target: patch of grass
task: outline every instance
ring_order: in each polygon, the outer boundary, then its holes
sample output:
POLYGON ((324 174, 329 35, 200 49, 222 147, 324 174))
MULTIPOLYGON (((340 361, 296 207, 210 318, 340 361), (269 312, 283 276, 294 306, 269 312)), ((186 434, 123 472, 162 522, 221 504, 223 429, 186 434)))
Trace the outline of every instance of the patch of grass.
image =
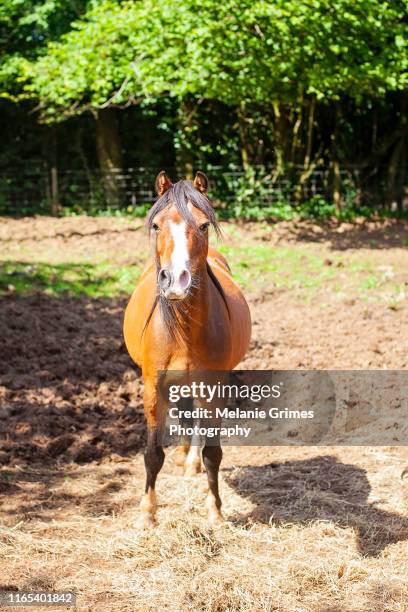
MULTIPOLYGON (((127 225, 132 222, 132 217, 113 218, 109 227, 102 221, 79 219, 75 222, 59 220, 44 220, 44 228, 34 227, 41 240, 18 240, 4 243, 3 261, 0 265, 0 293, 9 292, 25 293, 33 291, 41 291, 52 295, 71 294, 92 297, 130 295, 137 281, 138 275, 152 248, 143 231, 127 234, 127 225), (65 236, 62 247, 60 237, 65 236), (85 244, 89 233, 89 243, 85 244)), ((395 289, 395 283, 404 272, 404 261, 389 263, 387 259, 367 250, 360 252, 330 250, 327 245, 300 241, 271 241, 271 225, 261 222, 255 225, 228 223, 223 226, 225 242, 217 242, 213 235, 210 243, 227 257, 235 279, 245 292, 262 293, 271 290, 293 291, 299 299, 313 300, 319 291, 338 298, 353 296, 363 300, 399 299, 406 287, 395 289)))
POLYGON ((270 286, 291 289, 301 288, 316 289, 320 287, 327 281, 335 277, 337 269, 330 265, 326 265, 324 259, 310 252, 306 252, 297 248, 283 247, 271 247, 267 245, 256 245, 233 247, 222 245, 219 250, 226 256, 231 266, 235 278, 240 285, 247 289, 270 286))
POLYGON ((237 283, 246 291, 263 291, 267 289, 276 289, 295 290, 307 299, 313 298, 316 292, 323 289, 329 293, 355 295, 363 299, 376 299, 389 298, 389 292, 396 293, 396 289, 392 283, 392 275, 374 260, 355 258, 349 255, 329 253, 324 249, 320 250, 299 244, 293 245, 271 246, 266 243, 234 246, 224 245, 217 247, 227 258, 237 283))
POLYGON ((28 264, 24 262, 5 261, 0 263, 0 293, 10 292, 25 293, 39 291, 55 296, 66 294, 77 296, 85 295, 89 297, 113 297, 123 294, 131 294, 138 276, 141 270, 138 265, 114 266, 108 263, 93 264, 85 263, 66 263, 60 264, 34 263, 28 264))
POLYGON ((375 276, 374 275, 370 275, 361 282, 360 287, 361 289, 366 290, 371 290, 376 289, 378 288, 380 283, 379 279, 375 276))

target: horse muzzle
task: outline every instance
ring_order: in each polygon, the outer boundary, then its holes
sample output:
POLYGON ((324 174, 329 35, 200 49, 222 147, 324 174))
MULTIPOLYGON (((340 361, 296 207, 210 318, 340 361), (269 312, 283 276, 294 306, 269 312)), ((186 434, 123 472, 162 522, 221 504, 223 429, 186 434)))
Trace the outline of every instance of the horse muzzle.
POLYGON ((192 281, 191 273, 185 268, 175 272, 169 268, 162 268, 158 275, 158 283, 160 292, 166 299, 175 300, 180 300, 186 297, 190 288, 192 281))

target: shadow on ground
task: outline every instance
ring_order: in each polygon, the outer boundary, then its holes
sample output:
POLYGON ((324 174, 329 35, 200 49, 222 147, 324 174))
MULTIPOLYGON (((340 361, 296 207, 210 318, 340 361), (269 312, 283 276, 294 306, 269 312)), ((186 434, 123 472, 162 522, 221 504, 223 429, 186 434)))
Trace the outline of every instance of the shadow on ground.
POLYGON ((121 299, 74 297, 53 298, 43 293, 30 295, 6 295, 0 299, 0 355, 0 464, 42 465, 48 467, 54 463, 84 463, 116 454, 124 456, 137 452, 144 445, 144 420, 142 406, 140 374, 133 365, 125 348, 122 335, 122 321, 126 300, 121 299))
POLYGON ((131 471, 124 465, 113 464, 107 469, 93 469, 84 472, 80 467, 71 465, 67 470, 65 466, 46 469, 25 467, 20 470, 14 466, 0 471, 0 492, 3 501, 1 514, 4 524, 13 525, 17 522, 39 520, 43 522, 53 521, 58 517, 62 520, 79 514, 83 516, 110 516, 119 514, 125 506, 136 509, 138 492, 132 490, 123 497, 123 489, 128 488, 131 471))
POLYGON ((252 514, 236 519, 241 523, 253 520, 268 523, 271 519, 279 522, 306 524, 311 521, 318 520, 330 521, 342 527, 352 527, 355 531, 358 550, 362 555, 377 556, 387 545, 408 539, 408 518, 378 508, 367 500, 371 489, 365 470, 351 464, 344 464, 332 456, 321 456, 310 459, 288 461, 260 466, 248 466, 240 468, 232 475, 225 474, 227 482, 241 495, 251 500, 257 507, 252 514))
POLYGON ((378 249, 389 249, 407 246, 408 232, 408 220, 401 220, 389 219, 384 221, 373 221, 365 220, 361 223, 340 223, 335 220, 319 224, 308 221, 295 224, 289 229, 289 235, 284 234, 285 238, 303 242, 326 243, 331 249, 341 251, 349 249, 369 248, 378 249))

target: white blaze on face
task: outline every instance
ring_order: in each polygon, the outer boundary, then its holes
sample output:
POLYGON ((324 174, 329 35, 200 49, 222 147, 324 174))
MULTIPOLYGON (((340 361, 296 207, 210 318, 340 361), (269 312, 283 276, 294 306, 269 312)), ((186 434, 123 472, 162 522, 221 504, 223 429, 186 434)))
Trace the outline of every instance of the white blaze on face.
POLYGON ((174 277, 175 289, 179 289, 183 292, 186 287, 183 287, 183 280, 186 275, 182 273, 188 269, 189 260, 189 256, 187 242, 186 224, 184 221, 177 223, 170 221, 170 229, 173 241, 173 251, 171 257, 172 272, 174 277))

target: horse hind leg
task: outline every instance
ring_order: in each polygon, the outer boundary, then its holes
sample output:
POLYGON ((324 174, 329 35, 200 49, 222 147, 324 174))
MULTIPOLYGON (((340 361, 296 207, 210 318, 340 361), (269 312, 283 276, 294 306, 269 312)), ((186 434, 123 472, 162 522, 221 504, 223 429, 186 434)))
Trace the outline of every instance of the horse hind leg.
MULTIPOLYGON (((201 451, 201 435, 198 433, 194 433, 191 437, 190 445, 188 453, 185 461, 184 470, 184 475, 188 477, 194 476, 202 472, 201 451)), ((198 429, 200 428, 200 420, 196 419, 194 422, 194 426, 198 429)))
MULTIPOLYGON (((191 436, 185 435, 181 436, 180 445, 176 449, 173 455, 173 460, 176 465, 184 468, 189 451, 191 442, 191 436)), ((177 404, 179 411, 179 423, 181 427, 186 428, 193 426, 193 419, 184 417, 185 411, 193 410, 193 400, 190 398, 180 398, 177 404)))
MULTIPOLYGON (((175 464, 184 468, 184 476, 193 476, 201 472, 201 455, 200 451, 201 445, 201 440, 199 435, 194 434, 183 436, 182 443, 176 450, 173 456, 175 464)), ((185 415, 187 411, 191 412, 194 408, 194 400, 191 398, 181 398, 178 403, 178 407, 180 411, 179 421, 181 426, 187 429, 199 425, 199 421, 185 415)))
POLYGON ((190 477, 198 474, 202 472, 201 455, 201 441, 195 436, 193 436, 189 450, 185 461, 184 468, 184 475, 190 477))
POLYGON ((184 468, 187 456, 188 456, 189 451, 190 447, 190 443, 186 441, 186 443, 181 445, 176 448, 173 454, 173 460, 175 464, 176 465, 184 468))

